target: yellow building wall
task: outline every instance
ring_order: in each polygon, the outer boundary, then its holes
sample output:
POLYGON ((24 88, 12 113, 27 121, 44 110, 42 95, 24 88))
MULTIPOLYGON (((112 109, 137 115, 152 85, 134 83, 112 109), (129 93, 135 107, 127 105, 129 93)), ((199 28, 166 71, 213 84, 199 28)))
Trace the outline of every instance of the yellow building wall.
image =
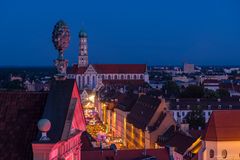
POLYGON ((225 150, 227 151, 227 156, 225 160, 240 160, 240 141, 209 141, 205 141, 205 146, 206 148, 203 153, 203 160, 221 160, 223 159, 222 155, 222 151, 225 150), (212 148, 214 151, 214 157, 212 158, 210 158, 210 154, 209 153, 212 148))

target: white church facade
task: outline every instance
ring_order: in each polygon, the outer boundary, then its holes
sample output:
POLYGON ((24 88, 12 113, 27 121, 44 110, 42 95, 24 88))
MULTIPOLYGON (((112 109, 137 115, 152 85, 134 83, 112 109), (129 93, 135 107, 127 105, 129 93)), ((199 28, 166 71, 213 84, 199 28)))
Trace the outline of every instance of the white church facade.
POLYGON ((145 64, 89 64, 88 61, 88 37, 86 32, 82 31, 81 30, 79 34, 80 42, 80 46, 78 58, 78 64, 75 64, 69 69, 68 74, 68 78, 71 79, 76 79, 79 89, 90 89, 97 90, 101 88, 104 84, 108 83, 112 84, 116 83, 129 83, 127 82, 136 83, 140 83, 149 82, 149 76, 147 72, 147 65, 145 64))

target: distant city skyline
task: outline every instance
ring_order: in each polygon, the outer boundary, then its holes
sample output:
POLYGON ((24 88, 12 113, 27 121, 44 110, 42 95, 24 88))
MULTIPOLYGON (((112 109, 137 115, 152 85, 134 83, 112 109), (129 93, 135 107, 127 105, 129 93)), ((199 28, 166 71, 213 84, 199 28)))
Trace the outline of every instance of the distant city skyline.
POLYGON ((70 2, 59 0, 48 1, 44 0, 37 3, 29 0, 10 2, 6 0, 0 1, 0 27, 1 31, 0 48, 0 66, 53 66, 53 61, 57 56, 57 52, 54 48, 51 39, 51 34, 55 23, 61 19, 67 23, 70 29, 70 45, 65 54, 65 58, 69 60, 69 66, 77 62, 79 44, 78 33, 82 27, 87 31, 89 39, 89 63, 145 63, 149 65, 180 65, 184 63, 193 63, 199 65, 238 65, 240 57, 240 1, 234 0, 193 1, 189 0, 183 1, 174 0, 170 1, 151 1, 151 3, 144 1, 128 1, 124 0, 119 2, 107 0, 108 1, 74 1, 70 2))

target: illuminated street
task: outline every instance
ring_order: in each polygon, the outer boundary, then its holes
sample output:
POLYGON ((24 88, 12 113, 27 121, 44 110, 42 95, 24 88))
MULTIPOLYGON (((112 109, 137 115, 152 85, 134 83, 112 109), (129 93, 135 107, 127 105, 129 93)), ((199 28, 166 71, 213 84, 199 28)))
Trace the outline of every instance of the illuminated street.
POLYGON ((102 147, 108 147, 112 144, 114 144, 118 147, 116 148, 123 148, 122 141, 123 140, 119 137, 114 137, 112 133, 109 130, 107 125, 103 124, 103 123, 100 118, 99 115, 98 111, 95 105, 95 97, 94 95, 90 95, 84 102, 83 106, 84 112, 85 117, 87 126, 87 132, 91 134, 93 138, 95 138, 97 142, 97 146, 100 146, 100 143, 102 143, 102 147))

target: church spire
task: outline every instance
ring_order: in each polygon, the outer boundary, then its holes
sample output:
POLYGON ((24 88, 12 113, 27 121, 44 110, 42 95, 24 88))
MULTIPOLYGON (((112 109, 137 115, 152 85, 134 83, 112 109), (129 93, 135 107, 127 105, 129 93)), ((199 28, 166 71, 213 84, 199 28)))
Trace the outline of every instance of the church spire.
POLYGON ((88 42, 88 37, 86 32, 82 29, 81 30, 79 33, 80 46, 79 48, 78 63, 78 67, 84 67, 88 66, 88 44, 87 40, 88 42))

